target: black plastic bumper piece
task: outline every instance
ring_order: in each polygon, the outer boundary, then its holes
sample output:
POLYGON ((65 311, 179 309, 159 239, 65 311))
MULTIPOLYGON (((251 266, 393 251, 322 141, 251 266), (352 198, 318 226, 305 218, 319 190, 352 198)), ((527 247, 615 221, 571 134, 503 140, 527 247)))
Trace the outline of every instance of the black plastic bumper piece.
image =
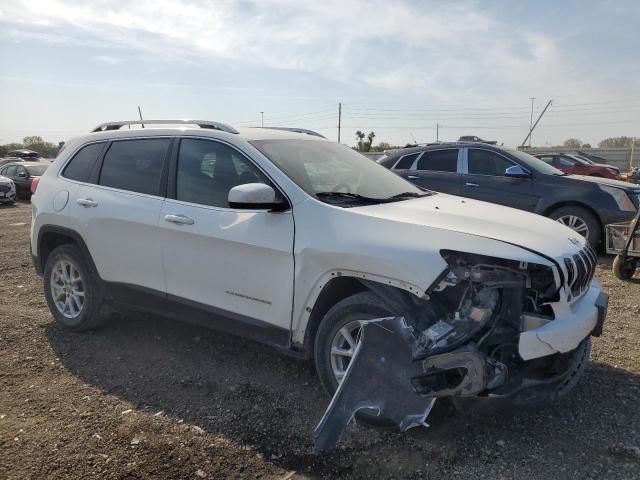
POLYGON ((592 336, 598 337, 602 335, 603 331, 604 321, 605 323, 607 313, 609 298, 608 294, 601 292, 598 296, 595 303, 598 313, 597 323, 592 332, 592 336))

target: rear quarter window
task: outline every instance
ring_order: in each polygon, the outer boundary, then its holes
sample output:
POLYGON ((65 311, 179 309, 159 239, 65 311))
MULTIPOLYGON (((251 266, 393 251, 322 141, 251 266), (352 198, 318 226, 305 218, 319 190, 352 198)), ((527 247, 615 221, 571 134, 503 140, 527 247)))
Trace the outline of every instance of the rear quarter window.
POLYGON ((105 142, 101 142, 87 145, 81 148, 67 164, 62 173, 62 176, 68 179, 84 182, 89 182, 93 168, 104 148, 105 142))

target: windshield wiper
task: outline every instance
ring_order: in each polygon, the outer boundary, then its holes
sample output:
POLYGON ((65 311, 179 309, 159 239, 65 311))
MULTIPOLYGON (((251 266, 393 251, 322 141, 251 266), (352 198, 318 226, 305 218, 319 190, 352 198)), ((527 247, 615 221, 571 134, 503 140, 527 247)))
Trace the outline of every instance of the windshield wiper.
POLYGON ((433 194, 431 193, 426 193, 428 192, 423 193, 411 192, 403 192, 386 198, 386 200, 398 199, 405 198, 420 198, 429 195, 433 194))
POLYGON ((315 194, 317 197, 334 198, 342 198, 358 200, 374 203, 382 203, 388 200, 387 199, 381 198, 377 198, 369 197, 354 193, 348 192, 338 192, 330 191, 328 192, 319 192, 315 194))

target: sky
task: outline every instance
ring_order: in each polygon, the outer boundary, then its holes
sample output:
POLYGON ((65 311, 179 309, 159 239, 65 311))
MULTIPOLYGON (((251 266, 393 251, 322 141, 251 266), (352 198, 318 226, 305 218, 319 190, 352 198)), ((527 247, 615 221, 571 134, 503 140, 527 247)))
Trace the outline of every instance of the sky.
POLYGON ((342 143, 355 144, 355 130, 375 131, 375 140, 398 144, 456 139, 462 135, 474 135, 513 146, 521 144, 530 127, 532 100, 534 121, 550 99, 552 103, 533 134, 533 145, 556 145, 573 136, 593 145, 607 136, 640 136, 640 2, 635 0, 532 0, 438 1, 422 0, 238 0, 139 0, 129 1, 3 0, 0 4, 0 59, 0 143, 19 141, 26 135, 38 135, 55 143, 85 133, 104 121, 136 119, 139 104, 145 118, 193 118, 222 121, 238 127, 261 125, 309 128, 337 140, 338 104, 342 103, 342 143))

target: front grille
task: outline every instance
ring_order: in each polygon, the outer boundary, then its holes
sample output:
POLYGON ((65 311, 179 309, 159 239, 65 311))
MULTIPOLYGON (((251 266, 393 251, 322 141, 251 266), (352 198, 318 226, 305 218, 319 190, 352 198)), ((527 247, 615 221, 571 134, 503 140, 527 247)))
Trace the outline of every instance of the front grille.
POLYGON ((0 184, 0 192, 6 193, 11 191, 11 186, 7 184, 8 185, 0 184))
POLYGON ((587 290, 594 275, 597 261, 597 256, 595 252, 589 245, 585 245, 585 247, 579 252, 570 257, 565 258, 564 261, 567 271, 567 280, 566 284, 571 293, 572 297, 578 297, 587 290))

